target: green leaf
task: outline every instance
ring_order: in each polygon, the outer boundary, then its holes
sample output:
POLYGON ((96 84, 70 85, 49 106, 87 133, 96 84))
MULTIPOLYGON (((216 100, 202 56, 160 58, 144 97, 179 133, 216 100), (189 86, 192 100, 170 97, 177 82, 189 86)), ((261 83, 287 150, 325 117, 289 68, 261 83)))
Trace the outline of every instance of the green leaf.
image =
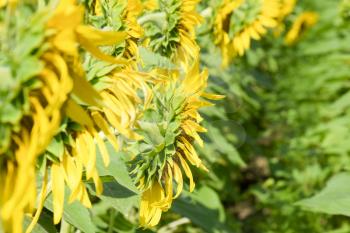
POLYGON ((13 105, 15 104, 7 103, 9 104, 3 104, 5 105, 1 107, 0 112, 0 122, 5 123, 7 123, 16 124, 22 117, 23 116, 22 109, 17 106, 13 105))
POLYGON ((103 194, 98 197, 110 207, 115 209, 120 212, 125 216, 129 215, 132 208, 138 206, 139 202, 139 195, 136 193, 128 189, 121 185, 112 178, 112 180, 110 181, 104 181, 103 184, 103 194))
MULTIPOLYGON (((40 217, 37 223, 33 229, 32 233, 57 233, 57 231, 53 223, 52 215, 46 211, 45 212, 45 209, 41 212, 40 217)), ((25 215, 24 222, 23 226, 24 225, 23 229, 27 229, 27 228, 31 222, 31 219, 25 215)), ((1 233, 1 229, 0 231, 1 233)))
MULTIPOLYGON (((64 210, 63 215, 63 219, 80 230, 85 233, 95 233, 97 229, 96 228, 94 224, 92 222, 90 214, 88 209, 86 208, 80 203, 76 201, 70 204, 69 205, 67 201, 69 194, 68 190, 66 188, 65 197, 64 210)), ((45 203, 45 207, 52 211, 53 211, 53 203, 52 192, 48 197, 45 203)))
POLYGON ((101 77, 111 72, 118 65, 108 63, 103 61, 97 61, 89 65, 90 70, 88 71, 87 78, 89 81, 96 77, 101 77))
POLYGON ((108 167, 105 167, 103 163, 102 157, 99 150, 97 152, 97 156, 96 165, 100 176, 112 176, 119 184, 132 191, 136 193, 138 193, 138 191, 133 182, 129 174, 127 167, 125 163, 121 158, 123 158, 124 154, 120 152, 116 152, 111 144, 107 142, 105 142, 108 152, 110 156, 110 163, 108 167))
POLYGON ((35 76, 39 74, 43 67, 42 63, 38 60, 40 59, 33 57, 29 56, 23 59, 23 60, 16 71, 17 75, 16 74, 16 79, 22 82, 24 82, 35 76))
POLYGON ((7 91, 12 89, 15 88, 16 83, 16 79, 13 78, 11 74, 11 69, 8 67, 4 66, 0 66, 0 77, 2 77, 2 85, 0 85, 0 91, 7 91))
POLYGON ((185 197, 183 196, 175 201, 173 207, 173 211, 178 213, 183 216, 188 218, 195 224, 200 227, 206 232, 231 232, 228 227, 225 223, 225 212, 218 195, 215 191, 208 187, 204 186, 192 193, 186 193, 185 197))
POLYGON ((64 151, 64 144, 62 138, 60 134, 57 134, 51 141, 51 142, 47 148, 47 151, 51 153, 57 157, 58 158, 62 158, 64 151))
POLYGON ((320 212, 335 215, 343 215, 350 216, 350 186, 348 185, 350 182, 350 173, 346 172, 335 175, 328 182, 323 190, 314 196, 310 198, 305 199, 298 202, 295 204, 300 206, 304 209, 309 211, 320 212))

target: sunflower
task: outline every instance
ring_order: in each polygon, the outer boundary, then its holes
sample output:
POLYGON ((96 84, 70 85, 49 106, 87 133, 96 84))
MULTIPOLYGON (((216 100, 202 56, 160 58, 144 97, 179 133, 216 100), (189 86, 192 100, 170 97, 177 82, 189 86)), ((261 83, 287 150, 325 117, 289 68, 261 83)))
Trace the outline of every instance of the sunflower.
POLYGON ((60 220, 62 212, 64 189, 62 185, 62 176, 67 182, 79 180, 78 188, 75 183, 70 186, 73 191, 71 199, 77 199, 87 206, 89 205, 88 196, 79 176, 79 172, 63 174, 59 168, 63 165, 66 158, 72 158, 77 166, 84 165, 87 172, 87 177, 93 179, 97 188, 101 193, 101 185, 94 164, 94 154, 89 146, 87 157, 80 157, 83 143, 93 145, 91 137, 84 132, 76 133, 76 149, 66 150, 63 158, 50 159, 45 156, 51 142, 58 133, 63 117, 62 112, 75 121, 77 113, 85 113, 84 109, 70 97, 76 98, 83 103, 97 108, 101 106, 102 97, 98 94, 85 78, 77 46, 79 44, 94 56, 105 61, 117 64, 126 63, 123 59, 115 58, 100 51, 97 46, 114 44, 125 39, 125 33, 116 32, 98 31, 82 24, 84 9, 73 1, 68 0, 59 2, 52 13, 47 9, 35 13, 28 10, 25 4, 18 3, 18 11, 23 17, 9 17, 9 23, 8 34, 1 36, 3 51, 0 61, 1 67, 7 74, 6 79, 7 83, 0 91, 7 94, 1 109, 1 128, 5 133, 0 136, 5 138, 0 147, 1 184, 0 199, 1 217, 5 230, 11 232, 22 232, 22 221, 25 213, 32 213, 36 202, 36 182, 37 170, 36 166, 37 158, 43 156, 47 163, 39 202, 35 216, 27 231, 31 231, 39 216, 46 195, 47 173, 51 168, 51 180, 54 184, 53 190, 55 223, 60 220), (11 121, 5 117, 9 109, 16 115, 11 121), (35 37, 34 42, 27 47, 22 46, 31 37, 35 37), (8 62, 14 57, 23 62, 18 64, 8 62), (30 24, 20 19, 30 17, 30 24), (14 80, 20 80, 20 83, 14 84, 14 80), (19 40, 11 40, 11 36, 15 37, 19 40), (9 59, 5 54, 10 54, 9 59), (21 73, 21 68, 26 71, 21 73), (15 89, 16 85, 21 88, 15 89))
POLYGON ((238 55, 243 56, 246 50, 250 48, 251 39, 260 40, 263 35, 267 33, 267 28, 273 28, 277 26, 277 18, 280 12, 280 7, 279 0, 223 0, 217 11, 214 23, 214 29, 215 43, 220 47, 222 54, 222 65, 226 67, 232 58, 238 55))
POLYGON ((140 208, 140 224, 145 227, 150 227, 155 226, 159 222, 162 212, 169 209, 173 200, 179 196, 183 188, 183 171, 189 180, 190 191, 193 191, 195 184, 189 164, 197 167, 206 170, 195 150, 193 145, 196 141, 202 147, 203 142, 198 133, 206 132, 206 129, 200 126, 201 118, 198 112, 199 108, 212 105, 201 98, 221 99, 220 95, 211 95, 204 92, 206 87, 208 74, 206 69, 200 73, 198 63, 194 63, 190 68, 186 69, 188 71, 183 79, 178 78, 179 73, 173 73, 174 77, 170 77, 171 82, 165 85, 157 87, 156 94, 153 99, 149 109, 145 111, 143 116, 138 123, 138 127, 143 138, 142 140, 129 144, 128 152, 133 153, 134 160, 130 163, 131 169, 131 173, 137 186, 142 192, 140 208), (174 195, 173 190, 176 185, 176 191, 174 195))
POLYGON ((293 23, 293 24, 290 29, 287 33, 285 37, 285 44, 290 45, 292 45, 298 41, 298 40, 306 30, 313 26, 317 22, 318 18, 318 14, 314 12, 303 12, 297 17, 293 23))
MULTIPOLYGON (((109 164, 109 155, 101 134, 106 138, 116 151, 121 149, 120 142, 124 140, 140 140, 142 137, 134 131, 135 123, 141 116, 144 108, 146 108, 152 97, 152 93, 149 87, 150 83, 153 85, 162 80, 149 73, 139 72, 135 68, 136 61, 125 64, 122 59, 103 54, 111 58, 105 59, 92 53, 93 57, 87 54, 84 62, 87 66, 86 70, 82 70, 81 66, 76 66, 74 70, 76 74, 87 72, 87 75, 90 82, 80 80, 80 85, 75 86, 77 93, 83 93, 87 91, 88 95, 78 96, 88 105, 83 108, 76 104, 72 101, 68 101, 66 105, 66 112, 71 121, 79 124, 78 131, 75 127, 66 129, 62 136, 66 138, 71 138, 70 142, 66 144, 61 162, 52 165, 51 176, 56 185, 53 191, 54 204, 54 222, 58 223, 62 217, 64 194, 61 188, 63 183, 67 185, 71 191, 69 199, 70 202, 77 200, 87 207, 91 207, 91 203, 83 180, 83 172, 86 180, 92 179, 95 185, 97 195, 101 194, 102 190, 102 185, 96 169, 96 145, 101 153, 103 161, 106 166, 109 164), (122 61, 122 66, 119 64, 111 64, 113 60, 122 61), (94 88, 90 87, 90 83, 94 83, 94 88)), ((106 39, 108 43, 104 42, 103 45, 113 45, 111 50, 105 49, 113 54, 115 50, 113 47, 118 47, 121 43, 121 38, 125 38, 130 41, 136 37, 131 37, 130 30, 126 32, 102 32, 96 31, 94 39, 92 42, 97 43, 99 39, 106 39), (97 37, 100 33, 108 33, 103 37, 97 37), (115 39, 109 38, 109 34, 114 36, 115 39)), ((119 57, 129 58, 131 53, 119 53, 119 57)), ((79 36, 91 34, 79 32, 79 36)), ((129 51, 127 45, 124 51, 129 51)), ((124 17, 124 13, 120 16, 124 17)))
MULTIPOLYGON (((45 22, 45 16, 42 11, 31 17, 29 27, 20 20, 13 18, 10 23, 9 35, 14 36, 18 39, 16 43, 6 40, 7 35, 3 37, 3 41, 11 51, 6 51, 6 46, 1 47, 5 50, 3 54, 10 54, 24 63, 14 64, 9 63, 5 55, 1 61, 3 68, 9 70, 7 80, 10 84, 16 78, 21 82, 16 84, 22 88, 14 89, 15 85, 6 86, 9 100, 1 112, 2 118, 1 127, 9 126, 10 131, 6 130, 9 136, 5 148, 1 148, 1 167, 2 173, 0 179, 3 186, 0 193, 1 218, 5 231, 14 232, 22 232, 22 221, 25 213, 32 212, 36 201, 36 159, 44 151, 59 128, 61 117, 60 111, 74 83, 66 73, 66 64, 61 56, 54 52, 45 51, 42 56, 36 51, 40 51, 40 43, 44 40, 45 22), (37 33, 37 43, 29 44, 25 51, 20 49, 26 39, 32 37, 33 33, 37 33), (16 121, 7 121, 5 111, 9 106, 16 115, 16 121), (25 31, 25 35, 15 32, 14 24, 25 31), (26 69, 25 73, 12 72, 22 69, 26 69), (21 105, 20 99, 25 99, 21 105)), ((18 3, 19 12, 25 14, 23 5, 18 3)), ((43 190, 46 186, 47 179, 44 179, 43 190)))
MULTIPOLYGON (((85 58, 91 61, 91 69, 98 62, 105 64, 109 69, 110 73, 106 73, 101 77, 94 76, 90 77, 98 88, 94 89, 88 81, 84 79, 85 73, 79 61, 75 62, 72 71, 74 75, 73 79, 75 84, 72 93, 84 103, 85 107, 83 107, 73 101, 68 100, 65 106, 65 111, 71 122, 80 124, 78 128, 67 128, 65 133, 62 133, 63 137, 71 138, 70 142, 65 144, 63 156, 59 163, 53 163, 51 170, 51 178, 54 184, 53 192, 54 208, 54 224, 60 221, 63 211, 63 207, 64 193, 62 189, 62 185, 66 184, 71 191, 69 202, 76 200, 80 201, 85 207, 91 207, 91 203, 83 179, 83 172, 86 180, 92 179, 95 185, 97 195, 102 194, 102 184, 97 172, 96 165, 96 145, 101 152, 104 164, 107 166, 109 162, 109 155, 100 134, 101 131, 117 151, 119 150, 118 133, 128 138, 137 140, 140 137, 132 131, 132 123, 137 117, 137 109, 136 105, 140 103, 140 99, 137 95, 137 89, 143 88, 145 90, 145 82, 142 76, 128 71, 129 63, 120 58, 104 53, 97 49, 97 46, 115 46, 120 44, 129 34, 125 32, 103 31, 98 31, 91 27, 77 25, 74 31, 78 41, 92 56, 86 55, 85 58)), ((65 30, 70 27, 61 27, 65 30)), ((58 9, 57 14, 62 14, 58 9)))
MULTIPOLYGON (((143 11, 145 7, 140 0, 120 0, 113 2, 102 0, 95 0, 87 2, 90 9, 89 13, 91 18, 90 23, 95 26, 102 29, 107 28, 111 28, 117 31, 123 31, 127 32, 127 37, 125 43, 122 47, 116 47, 115 53, 129 59, 135 58, 137 60, 139 56, 138 53, 137 44, 140 39, 143 35, 143 30, 141 26, 137 23, 137 18, 143 11)), ((148 3, 147 5, 153 6, 148 3)))
POLYGON ((153 51, 171 59, 174 63, 182 65, 182 69, 189 66, 198 59, 199 53, 199 47, 195 40, 195 29, 202 21, 202 17, 197 13, 196 8, 200 0, 173 0, 167 1, 163 0, 159 0, 159 8, 153 11, 148 11, 139 18, 139 22, 144 26, 145 30, 147 44, 150 46, 153 51))

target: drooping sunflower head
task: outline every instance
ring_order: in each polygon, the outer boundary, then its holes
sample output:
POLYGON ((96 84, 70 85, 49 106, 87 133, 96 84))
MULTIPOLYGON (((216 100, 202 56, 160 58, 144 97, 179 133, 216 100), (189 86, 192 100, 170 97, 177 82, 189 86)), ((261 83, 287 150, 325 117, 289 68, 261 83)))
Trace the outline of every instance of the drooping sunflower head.
POLYGON ((297 17, 294 21, 291 27, 287 33, 284 40, 285 44, 290 45, 292 45, 296 43, 302 36, 305 32, 307 30, 314 25, 315 25, 318 20, 318 14, 314 12, 306 11, 307 12, 303 12, 299 15, 297 17))
POLYGON ((215 43, 220 47, 222 54, 223 66, 227 66, 230 60, 237 55, 242 56, 246 50, 250 48, 251 43, 251 39, 259 40, 267 32, 267 28, 272 28, 278 25, 276 19, 278 17, 280 9, 279 0, 223 0, 217 11, 214 23, 214 29, 215 43))
POLYGON ((140 135, 144 136, 142 140, 129 144, 129 151, 135 156, 131 163, 131 173, 138 188, 143 192, 142 197, 140 211, 140 222, 142 226, 151 227, 155 225, 159 222, 162 211, 167 211, 170 207, 173 199, 180 195, 183 188, 183 172, 189 180, 190 192, 194 189, 195 184, 191 172, 190 165, 206 170, 195 150, 194 143, 197 142, 201 147, 202 143, 199 133, 207 131, 199 125, 202 119, 198 112, 199 108, 210 105, 210 103, 202 99, 203 96, 210 98, 220 98, 220 96, 210 95, 204 93, 207 80, 207 71, 199 72, 198 64, 194 64, 189 70, 183 79, 178 78, 164 86, 158 86, 150 108, 145 112, 143 117, 139 122, 140 135), (176 191, 173 195, 173 189, 176 185, 176 191))
POLYGON ((155 52, 172 59, 173 62, 180 63, 186 66, 198 58, 199 48, 195 41, 194 31, 196 26, 199 25, 202 19, 200 15, 195 10, 199 0, 158 0, 158 8, 152 11, 146 11, 144 15, 138 20, 144 26, 146 39, 150 48, 155 52))

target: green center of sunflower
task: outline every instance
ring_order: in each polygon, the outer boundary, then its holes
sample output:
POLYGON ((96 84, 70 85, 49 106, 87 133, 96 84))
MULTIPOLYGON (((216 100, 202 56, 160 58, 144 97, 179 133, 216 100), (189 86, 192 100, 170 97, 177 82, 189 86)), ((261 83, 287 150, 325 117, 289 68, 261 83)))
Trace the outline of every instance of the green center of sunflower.
POLYGON ((261 11, 262 3, 263 5, 262 0, 245 0, 239 7, 232 12, 232 14, 228 17, 229 21, 229 26, 228 31, 230 38, 233 38, 235 35, 243 30, 257 19, 261 11))

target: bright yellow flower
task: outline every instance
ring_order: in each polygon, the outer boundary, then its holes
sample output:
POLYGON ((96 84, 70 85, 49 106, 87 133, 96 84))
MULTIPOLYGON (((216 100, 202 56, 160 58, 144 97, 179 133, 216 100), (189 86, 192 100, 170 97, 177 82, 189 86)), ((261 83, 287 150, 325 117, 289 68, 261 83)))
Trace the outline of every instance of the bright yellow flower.
POLYGON ((277 17, 279 16, 280 10, 279 0, 224 0, 219 8, 215 19, 214 26, 215 43, 220 47, 222 54, 223 66, 227 66, 233 57, 238 55, 243 56, 246 50, 250 49, 251 39, 260 40, 263 35, 267 33, 267 28, 273 28, 277 26, 277 17))
POLYGON ((303 12, 303 13, 299 15, 295 21, 294 21, 292 26, 285 37, 285 43, 288 45, 292 45, 298 41, 298 40, 305 31, 306 30, 313 26, 317 22, 318 18, 318 14, 313 12, 303 12))

